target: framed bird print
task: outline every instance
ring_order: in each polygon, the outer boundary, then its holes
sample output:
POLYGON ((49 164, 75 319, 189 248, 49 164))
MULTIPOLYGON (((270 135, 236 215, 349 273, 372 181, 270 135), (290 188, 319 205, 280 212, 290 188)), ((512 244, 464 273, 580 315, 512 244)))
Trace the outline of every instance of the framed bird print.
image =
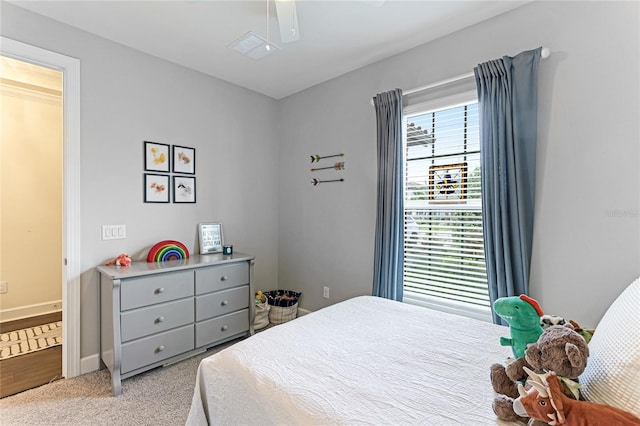
POLYGON ((195 174, 195 148, 183 147, 184 146, 173 145, 173 173, 190 174, 195 174))
POLYGON ((144 185, 144 203, 169 203, 170 197, 169 176, 167 175, 154 174, 150 173, 145 173, 143 177, 144 185))
POLYGON ((196 203, 196 177, 178 176, 173 176, 173 203, 196 203))
POLYGON ((144 166, 146 171, 165 172, 170 172, 170 152, 169 150, 170 146, 166 144, 144 141, 144 159, 145 161, 144 166))

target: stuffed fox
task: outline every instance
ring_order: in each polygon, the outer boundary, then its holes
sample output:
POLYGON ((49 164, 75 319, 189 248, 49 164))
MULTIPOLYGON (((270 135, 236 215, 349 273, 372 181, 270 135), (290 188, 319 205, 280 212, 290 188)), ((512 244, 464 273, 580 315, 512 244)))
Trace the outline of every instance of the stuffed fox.
POLYGON ((598 426, 602 425, 613 426, 640 426, 640 418, 633 414, 611 406, 576 400, 570 398, 563 394, 562 387, 557 375, 553 372, 543 375, 539 375, 524 367, 531 378, 532 387, 527 394, 523 386, 519 384, 520 397, 515 400, 513 406, 515 412, 521 416, 527 416, 540 421, 546 422, 550 425, 581 426, 598 426))

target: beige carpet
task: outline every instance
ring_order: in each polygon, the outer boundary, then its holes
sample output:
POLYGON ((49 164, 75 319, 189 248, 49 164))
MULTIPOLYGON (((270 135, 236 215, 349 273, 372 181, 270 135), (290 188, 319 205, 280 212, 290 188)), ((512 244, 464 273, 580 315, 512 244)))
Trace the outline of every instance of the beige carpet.
POLYGON ((5 359, 62 344, 62 321, 52 323, 28 328, 0 334, 0 359, 5 359))
POLYGON ((197 369, 200 360, 234 343, 230 342, 189 359, 164 368, 160 368, 123 380, 122 384, 123 394, 112 398, 110 376, 106 370, 90 373, 74 378, 61 380, 12 396, 0 400, 0 426, 47 425, 87 425, 91 426, 106 425, 112 426, 125 425, 184 425, 188 415, 194 388, 197 369))

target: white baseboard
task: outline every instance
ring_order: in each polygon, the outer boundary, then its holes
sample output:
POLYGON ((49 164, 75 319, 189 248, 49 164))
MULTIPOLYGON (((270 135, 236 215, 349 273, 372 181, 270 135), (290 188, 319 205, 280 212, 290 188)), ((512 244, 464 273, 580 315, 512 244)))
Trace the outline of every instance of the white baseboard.
POLYGON ((62 300, 55 301, 52 301, 8 309, 0 311, 0 321, 4 322, 22 319, 56 312, 62 311, 62 300))
POLYGON ((313 311, 302 308, 298 308, 297 311, 297 316, 300 317, 310 313, 313 312, 313 311))
POLYGON ((94 354, 89 356, 81 358, 80 363, 80 375, 84 374, 99 370, 100 366, 100 359, 99 354, 94 354))

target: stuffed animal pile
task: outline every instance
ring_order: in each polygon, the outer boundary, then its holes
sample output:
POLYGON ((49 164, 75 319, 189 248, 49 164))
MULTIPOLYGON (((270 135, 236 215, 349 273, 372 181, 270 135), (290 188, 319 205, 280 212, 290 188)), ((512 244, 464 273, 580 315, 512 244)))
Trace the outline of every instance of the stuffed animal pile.
MULTIPOLYGON (((513 403, 519 396, 518 385, 524 382, 527 376, 525 367, 539 374, 554 370, 562 378, 563 392, 570 398, 579 399, 577 379, 586 367, 589 350, 586 342, 582 336, 575 332, 570 325, 546 325, 544 332, 541 324, 542 311, 535 300, 521 296, 519 299, 529 304, 530 308, 511 297, 498 299, 494 304, 495 311, 509 323, 512 339, 515 335, 523 338, 518 342, 518 348, 525 346, 521 356, 514 346, 513 351, 516 358, 506 366, 495 364, 491 366, 491 382, 496 395, 492 406, 498 418, 507 421, 519 421, 538 426, 548 424, 541 421, 524 417, 513 409, 513 403), (532 331, 527 334, 522 333, 523 323, 532 331), (538 332, 533 319, 537 319, 538 332), (517 315, 511 315, 512 311, 518 311, 517 315)), ((504 345, 510 341, 502 337, 499 344, 504 345)))
MULTIPOLYGON (((575 399, 579 398, 577 379, 586 367, 589 350, 584 338, 569 327, 557 325, 550 327, 544 331, 536 342, 528 345, 524 357, 517 358, 505 367, 500 364, 494 364, 491 368, 491 379, 494 390, 498 395, 494 398, 493 410, 500 419, 511 421, 527 421, 514 411, 513 406, 514 399, 520 395, 518 387, 527 377, 525 370, 527 368, 538 373, 553 371, 562 376, 563 392, 569 397, 575 399)), ((544 424, 530 420, 529 425, 540 425, 544 424)))

